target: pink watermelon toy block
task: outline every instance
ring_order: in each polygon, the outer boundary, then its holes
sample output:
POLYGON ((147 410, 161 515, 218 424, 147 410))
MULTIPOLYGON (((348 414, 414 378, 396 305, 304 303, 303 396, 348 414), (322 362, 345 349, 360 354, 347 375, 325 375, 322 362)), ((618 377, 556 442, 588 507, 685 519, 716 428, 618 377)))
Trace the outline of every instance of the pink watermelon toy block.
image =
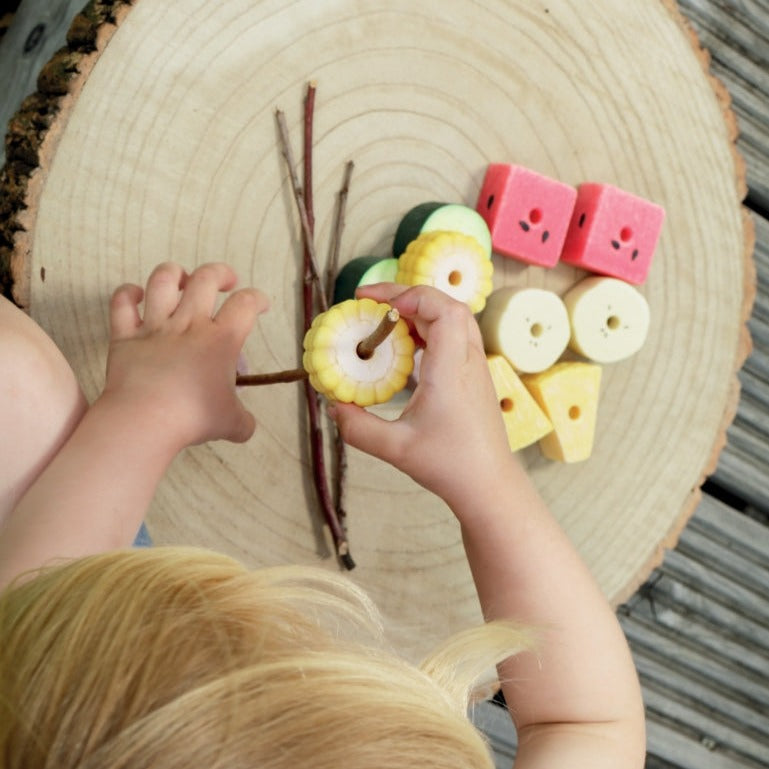
POLYGON ((664 208, 656 204, 608 184, 585 183, 578 186, 576 203, 561 257, 562 261, 590 271, 620 279, 632 284, 642 284, 646 279, 665 216, 664 208))
POLYGON ((547 267, 552 267, 558 262, 566 235, 576 198, 576 189, 569 185, 542 175, 521 166, 506 164, 489 164, 479 195, 476 210, 485 220, 491 233, 493 252, 531 264, 547 267))

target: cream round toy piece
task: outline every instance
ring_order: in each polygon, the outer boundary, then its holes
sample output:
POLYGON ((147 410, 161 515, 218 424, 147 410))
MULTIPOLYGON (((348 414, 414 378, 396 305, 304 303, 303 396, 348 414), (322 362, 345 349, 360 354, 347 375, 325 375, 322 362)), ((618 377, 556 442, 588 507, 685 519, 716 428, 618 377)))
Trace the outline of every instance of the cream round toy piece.
POLYGON ((650 316, 648 303, 640 292, 624 281, 614 278, 598 276, 592 276, 582 280, 566 293, 563 298, 571 322, 570 348, 584 357, 597 363, 613 363, 627 358, 636 353, 644 344, 649 330, 650 316))
POLYGON ((505 287, 493 292, 488 298, 486 307, 479 321, 486 352, 499 354, 506 358, 516 371, 523 373, 538 373, 552 366, 565 350, 570 336, 570 326, 567 312, 563 302, 554 292, 537 288, 525 288, 505 287))
POLYGON ((345 300, 316 316, 304 338, 303 366, 308 373, 311 385, 320 393, 333 400, 354 403, 363 407, 385 402, 405 387, 412 370, 415 346, 406 324, 389 305, 366 298, 345 300), (359 345, 376 331, 389 312, 392 319, 391 330, 371 352, 362 351, 359 345))
POLYGON ((448 231, 432 231, 424 233, 409 243, 407 250, 400 256, 396 283, 408 285, 429 285, 439 289, 456 299, 467 304, 473 313, 481 312, 492 289, 493 264, 482 247, 476 239, 463 233, 448 231))

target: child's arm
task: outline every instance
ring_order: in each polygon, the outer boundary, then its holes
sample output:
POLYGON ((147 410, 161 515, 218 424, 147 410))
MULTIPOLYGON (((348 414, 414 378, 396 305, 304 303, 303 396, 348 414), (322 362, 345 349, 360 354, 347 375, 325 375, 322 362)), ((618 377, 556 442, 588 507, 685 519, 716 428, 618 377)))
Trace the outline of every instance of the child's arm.
POLYGON ((245 442, 252 434, 256 423, 237 398, 235 390, 236 365, 239 352, 259 312, 267 309, 267 297, 248 288, 231 294, 215 313, 218 292, 233 289, 237 277, 226 264, 204 265, 188 275, 176 264, 163 264, 150 275, 145 292, 138 286, 126 285, 115 291, 110 306, 111 338, 104 391, 87 412, 67 442, 18 503, 0 532, 0 587, 20 573, 61 557, 70 558, 131 544, 159 482, 175 455, 186 446, 219 438, 245 442), (137 307, 144 297, 143 318, 137 307))
POLYGON ((644 761, 644 716, 638 681, 628 647, 613 612, 581 560, 508 447, 477 324, 468 309, 436 290, 425 287, 407 289, 385 284, 360 290, 358 294, 389 302, 413 323, 426 344, 418 385, 400 419, 389 423, 352 405, 338 404, 330 408, 347 443, 392 463, 445 500, 458 518, 475 583, 486 619, 512 618, 541 631, 538 654, 522 654, 502 666, 503 692, 520 734, 516 768, 589 767, 593 769, 640 768, 644 761))

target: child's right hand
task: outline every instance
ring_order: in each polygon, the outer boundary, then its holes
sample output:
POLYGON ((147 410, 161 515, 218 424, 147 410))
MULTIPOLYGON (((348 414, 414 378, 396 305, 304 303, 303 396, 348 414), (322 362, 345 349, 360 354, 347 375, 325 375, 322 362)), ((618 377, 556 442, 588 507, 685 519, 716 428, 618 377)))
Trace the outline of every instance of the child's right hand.
POLYGON ((437 289, 428 286, 408 287, 390 284, 361 287, 356 294, 391 304, 413 325, 425 344, 418 383, 401 416, 396 421, 387 421, 352 404, 333 404, 328 411, 337 423, 343 438, 348 444, 393 464, 426 488, 439 495, 455 509, 465 507, 470 488, 492 488, 500 473, 508 473, 512 460, 498 401, 489 372, 479 328, 468 308, 437 289))

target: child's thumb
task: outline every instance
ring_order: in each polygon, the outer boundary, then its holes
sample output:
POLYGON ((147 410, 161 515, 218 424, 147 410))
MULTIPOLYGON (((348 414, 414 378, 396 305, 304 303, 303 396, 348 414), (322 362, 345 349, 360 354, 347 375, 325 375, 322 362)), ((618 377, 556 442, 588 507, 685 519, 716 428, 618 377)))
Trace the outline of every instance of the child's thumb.
POLYGON ((253 414, 249 411, 238 401, 229 431, 224 437, 228 440, 235 443, 243 443, 249 440, 255 432, 256 426, 256 420, 253 414))
POLYGON ((342 403, 331 403, 328 408, 329 415, 336 423, 341 436, 345 443, 366 453, 388 462, 393 463, 398 454, 397 443, 398 424, 381 418, 354 404, 342 403))

